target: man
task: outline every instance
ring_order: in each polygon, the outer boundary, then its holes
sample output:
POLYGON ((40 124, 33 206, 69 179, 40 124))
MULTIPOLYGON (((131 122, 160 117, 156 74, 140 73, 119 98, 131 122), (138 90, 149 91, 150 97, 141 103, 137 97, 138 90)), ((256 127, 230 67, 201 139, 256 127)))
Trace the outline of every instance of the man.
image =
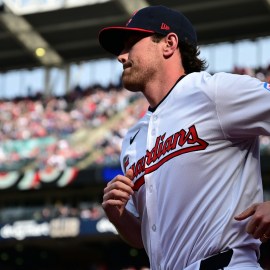
MULTIPOLYGON (((100 31, 99 40, 102 47, 117 56, 123 67, 122 81, 125 88, 133 92, 141 91, 149 103, 149 109, 143 118, 129 130, 124 140, 120 159, 124 175, 119 175, 110 181, 105 189, 102 205, 109 219, 115 226, 123 239, 136 248, 146 248, 152 270, 161 269, 172 270, 221 269, 227 266, 231 269, 261 269, 258 263, 260 241, 244 231, 249 220, 238 216, 239 221, 233 218, 252 204, 262 203, 262 186, 260 172, 258 135, 270 135, 270 85, 248 76, 219 73, 212 76, 204 71, 206 63, 198 58, 197 37, 192 25, 183 14, 162 6, 153 6, 138 10, 124 27, 107 27, 100 31)), ((258 238, 265 237, 262 230, 258 238)))

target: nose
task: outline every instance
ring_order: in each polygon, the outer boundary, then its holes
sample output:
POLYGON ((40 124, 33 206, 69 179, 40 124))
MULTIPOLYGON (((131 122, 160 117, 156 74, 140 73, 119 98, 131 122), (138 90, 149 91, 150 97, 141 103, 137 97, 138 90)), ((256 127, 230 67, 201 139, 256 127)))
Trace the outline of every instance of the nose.
POLYGON ((123 64, 127 61, 128 57, 128 54, 124 49, 119 55, 117 58, 119 62, 123 64))

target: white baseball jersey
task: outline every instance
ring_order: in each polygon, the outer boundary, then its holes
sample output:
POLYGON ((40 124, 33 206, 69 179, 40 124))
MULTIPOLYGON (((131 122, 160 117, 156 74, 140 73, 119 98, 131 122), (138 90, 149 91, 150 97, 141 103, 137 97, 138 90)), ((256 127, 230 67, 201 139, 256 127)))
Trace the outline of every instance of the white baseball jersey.
POLYGON ((123 172, 132 167, 134 174, 135 191, 126 207, 131 212, 141 220, 142 236, 145 248, 150 260, 151 269, 173 270, 188 269, 199 269, 199 264, 201 259, 226 249, 234 248, 234 255, 228 269, 260 269, 256 262, 260 241, 247 234, 245 228, 247 221, 235 221, 234 217, 252 204, 263 201, 261 174, 259 159, 259 135, 270 135, 270 85, 245 75, 236 75, 224 73, 218 73, 212 76, 206 72, 188 74, 177 83, 153 112, 149 111, 128 132, 123 142, 121 161, 123 172))

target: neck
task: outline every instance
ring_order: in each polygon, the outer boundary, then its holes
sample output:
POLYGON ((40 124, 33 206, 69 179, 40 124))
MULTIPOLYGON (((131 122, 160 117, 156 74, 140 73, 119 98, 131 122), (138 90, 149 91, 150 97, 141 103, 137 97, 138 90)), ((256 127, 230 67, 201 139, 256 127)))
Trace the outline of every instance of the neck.
POLYGON ((172 88, 180 77, 185 74, 184 70, 178 68, 178 70, 174 72, 170 72, 174 69, 169 68, 171 69, 168 70, 167 68, 166 72, 154 80, 150 81, 143 91, 142 91, 144 95, 149 103, 150 107, 153 108, 157 106, 159 104, 172 88))

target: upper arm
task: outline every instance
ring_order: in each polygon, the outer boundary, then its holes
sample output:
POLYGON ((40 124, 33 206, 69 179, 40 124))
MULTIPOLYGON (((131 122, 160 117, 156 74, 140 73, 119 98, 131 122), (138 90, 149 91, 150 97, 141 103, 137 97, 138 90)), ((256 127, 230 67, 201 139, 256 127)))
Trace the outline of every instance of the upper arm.
POLYGON ((268 84, 250 76, 242 75, 234 75, 225 73, 216 77, 214 83, 216 108, 220 123, 225 135, 229 137, 255 136, 262 135, 270 135, 270 89, 268 84))

